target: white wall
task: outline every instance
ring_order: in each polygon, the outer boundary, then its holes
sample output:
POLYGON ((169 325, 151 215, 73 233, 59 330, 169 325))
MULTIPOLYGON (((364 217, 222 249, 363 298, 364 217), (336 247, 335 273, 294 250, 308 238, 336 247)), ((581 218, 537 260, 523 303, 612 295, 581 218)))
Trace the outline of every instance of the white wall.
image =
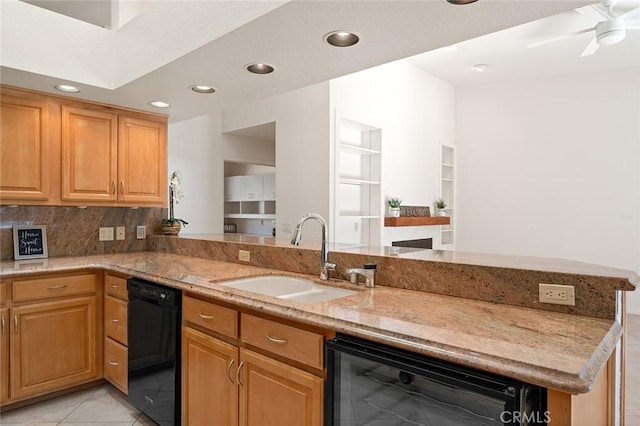
POLYGON ((223 188, 220 184, 223 178, 224 170, 218 166, 218 162, 213 160, 221 156, 221 144, 216 142, 216 135, 220 135, 220 113, 213 113, 184 121, 170 124, 168 129, 169 151, 169 174, 176 170, 180 170, 182 174, 182 187, 185 196, 175 208, 175 216, 189 222, 188 226, 184 228, 181 234, 191 234, 222 233, 223 216, 223 208, 222 201, 224 197, 223 188))
MULTIPOLYGON (((400 197, 405 205, 433 206, 434 200, 440 196, 440 145, 454 143, 455 87, 404 61, 397 61, 335 79, 331 81, 331 106, 338 109, 341 116, 382 129, 381 209, 384 215, 384 196, 400 197)), ((428 227, 390 228, 382 227, 381 245, 391 245, 391 241, 434 237, 434 248, 439 244, 438 225, 428 227)))
MULTIPOLYGON (((276 226, 278 238, 290 238, 294 226, 305 213, 315 212, 329 219, 329 134, 330 130, 329 115, 329 83, 325 82, 257 101, 224 111, 222 115, 222 128, 224 133, 268 123, 275 122, 276 136, 276 151, 275 155, 277 203, 276 208, 276 226)), ((320 227, 314 222, 305 225, 304 240, 321 240, 320 227)), ((226 155, 221 160, 238 160, 237 156, 230 159, 231 150, 234 146, 231 139, 227 139, 226 155)))
MULTIPOLYGON (((640 271, 640 69, 629 69, 546 78, 516 83, 458 88, 456 98, 457 171, 457 250, 466 251, 564 258, 640 271)), ((629 310, 640 314, 640 293, 629 293, 629 310)))

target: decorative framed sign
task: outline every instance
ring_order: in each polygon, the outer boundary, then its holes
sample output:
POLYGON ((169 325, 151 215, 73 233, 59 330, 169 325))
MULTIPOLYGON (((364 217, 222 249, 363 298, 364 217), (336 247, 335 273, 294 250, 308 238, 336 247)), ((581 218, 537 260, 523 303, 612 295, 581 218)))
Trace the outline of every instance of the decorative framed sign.
POLYGON ((32 225, 30 226, 14 226, 13 229, 14 255, 14 260, 27 259, 48 258, 46 227, 45 225, 32 225))

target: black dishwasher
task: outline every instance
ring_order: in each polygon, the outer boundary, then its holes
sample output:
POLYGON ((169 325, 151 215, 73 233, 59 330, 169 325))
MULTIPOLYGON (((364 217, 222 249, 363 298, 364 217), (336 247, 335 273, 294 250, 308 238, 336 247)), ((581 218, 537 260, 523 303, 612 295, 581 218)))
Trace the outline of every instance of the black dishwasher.
POLYGON ((344 335, 338 334, 336 338, 327 342, 327 381, 325 387, 325 426, 353 426, 362 425, 372 426, 415 425, 460 426, 499 425, 540 425, 549 423, 549 415, 546 409, 546 389, 504 377, 456 365, 399 349, 344 335))
POLYGON ((139 279, 133 278, 128 280, 128 292, 129 296, 128 311, 128 401, 159 425, 180 425, 180 380, 180 354, 181 291, 139 279))

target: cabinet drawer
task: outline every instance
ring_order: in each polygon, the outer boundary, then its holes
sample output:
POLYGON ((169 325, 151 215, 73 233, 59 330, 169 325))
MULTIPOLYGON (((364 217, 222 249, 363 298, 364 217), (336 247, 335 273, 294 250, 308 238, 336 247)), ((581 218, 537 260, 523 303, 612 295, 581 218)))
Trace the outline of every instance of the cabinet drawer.
POLYGON ((27 280, 14 281, 12 284, 12 296, 13 302, 19 302, 53 298, 92 293, 95 293, 97 289, 97 275, 93 273, 89 274, 60 276, 27 280))
POLYGON ((104 325, 105 335, 112 338, 122 344, 126 346, 128 342, 127 339, 127 302, 108 296, 105 298, 104 321, 104 325))
POLYGON ((105 274, 105 292, 107 295, 115 297, 124 300, 128 300, 127 285, 127 279, 113 275, 105 274))
POLYGON ((107 380, 127 395, 128 392, 128 352, 126 347, 109 338, 105 338, 104 347, 104 377, 107 380))
POLYGON ((238 312, 232 309, 227 308, 197 299, 186 296, 183 299, 183 318, 184 322, 188 322, 225 335, 234 338, 238 338, 237 325, 237 320, 238 312))
POLYGON ((273 321, 246 314, 242 314, 241 319, 241 338, 244 342, 273 353, 318 369, 323 368, 323 335, 297 328, 273 321))
POLYGON ((9 284, 6 282, 0 282, 0 307, 9 301, 9 284))

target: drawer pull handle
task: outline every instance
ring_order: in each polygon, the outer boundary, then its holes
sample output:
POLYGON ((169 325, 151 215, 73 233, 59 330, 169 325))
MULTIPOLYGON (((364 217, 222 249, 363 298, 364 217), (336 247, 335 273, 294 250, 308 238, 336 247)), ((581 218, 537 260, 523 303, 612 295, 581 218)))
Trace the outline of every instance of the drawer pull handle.
POLYGON ((236 379, 237 383, 241 386, 245 386, 243 384, 240 380, 240 376, 241 370, 244 364, 244 361, 242 361, 239 365, 239 366, 236 373, 236 379))
POLYGON ((272 337, 269 333, 267 337, 268 339, 268 340, 274 343, 281 344, 287 344, 288 342, 288 340, 284 339, 280 339, 272 337))
POLYGON ((124 195, 125 189, 124 185, 124 181, 121 181, 120 184, 121 191, 120 195, 124 195))
POLYGON ((234 383, 230 375, 230 372, 235 360, 233 359, 231 359, 227 368, 227 377, 230 383, 233 384, 235 384, 234 383))
POLYGON ((113 366, 119 366, 119 362, 114 361, 110 360, 109 359, 109 364, 113 366))
POLYGON ((112 194, 115 195, 116 188, 116 184, 114 179, 112 182, 112 194))
POLYGON ((51 290, 58 289, 60 289, 68 287, 68 285, 64 284, 60 285, 56 285, 48 286, 47 288, 51 290))
POLYGON ((114 289, 118 289, 119 287, 119 285, 117 284, 110 284, 110 288, 114 289))
POLYGON ((113 318, 109 318, 109 321, 113 323, 118 323, 119 321, 119 319, 113 318))
POLYGON ((1 319, 2 336, 6 335, 5 334, 5 319, 4 315, 1 319))
POLYGON ((14 333, 17 334, 18 334, 18 319, 17 315, 14 315, 14 333))
POLYGON ((199 313, 199 317, 203 319, 209 320, 214 318, 214 316, 210 315, 202 314, 204 313, 199 313))

